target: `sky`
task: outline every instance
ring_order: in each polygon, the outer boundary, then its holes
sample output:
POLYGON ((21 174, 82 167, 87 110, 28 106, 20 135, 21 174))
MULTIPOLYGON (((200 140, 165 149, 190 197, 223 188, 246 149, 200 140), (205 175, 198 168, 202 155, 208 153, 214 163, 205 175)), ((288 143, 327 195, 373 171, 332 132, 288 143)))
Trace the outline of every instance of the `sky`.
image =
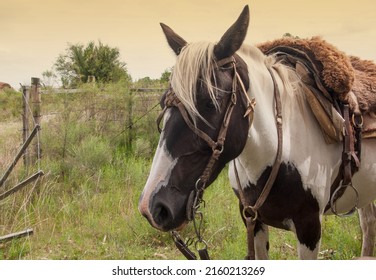
POLYGON ((134 80, 146 77, 159 78, 163 72, 173 66, 176 57, 167 44, 159 25, 160 21, 168 25, 188 42, 201 41, 218 41, 230 25, 235 21, 245 5, 249 5, 251 14, 249 30, 245 42, 249 44, 255 44, 280 37, 287 32, 304 38, 318 35, 347 53, 371 60, 376 61, 376 0, 317 0, 313 1, 293 0, 140 0, 0 0, 0 82, 6 82, 18 89, 20 83, 29 85, 31 77, 42 77, 42 72, 51 69, 59 54, 64 52, 69 43, 74 44, 81 43, 86 45, 90 41, 98 41, 120 50, 121 58, 127 65, 128 71, 134 80))

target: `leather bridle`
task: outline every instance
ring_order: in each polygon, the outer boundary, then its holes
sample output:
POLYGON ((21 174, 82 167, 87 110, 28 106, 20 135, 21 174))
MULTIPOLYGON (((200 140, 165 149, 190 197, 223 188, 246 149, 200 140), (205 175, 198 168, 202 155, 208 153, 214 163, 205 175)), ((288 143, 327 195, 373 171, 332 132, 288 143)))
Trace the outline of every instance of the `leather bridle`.
MULTIPOLYGON (((243 82, 237 71, 235 57, 229 57, 218 61, 215 65, 219 68, 231 63, 234 74, 233 73, 231 96, 229 99, 222 123, 215 141, 206 133, 198 128, 192 121, 186 109, 171 87, 167 91, 164 103, 165 107, 157 119, 158 129, 161 133, 160 123, 167 109, 173 107, 178 108, 187 126, 200 138, 206 142, 211 149, 212 153, 202 174, 195 183, 195 189, 190 193, 186 209, 186 213, 188 221, 193 221, 197 238, 195 243, 195 247, 199 254, 201 259, 209 259, 209 255, 207 251, 207 245, 201 234, 201 227, 203 219, 203 213, 199 210, 201 205, 205 203, 203 199, 203 193, 212 174, 214 165, 218 160, 223 151, 229 125, 233 110, 237 103, 237 97, 238 85, 240 85, 240 90, 245 98, 241 98, 245 104, 246 110, 244 116, 249 118, 249 127, 252 125, 254 108, 256 104, 255 100, 249 98, 243 82)), ((255 205, 250 206, 242 190, 240 183, 237 168, 234 160, 235 173, 238 185, 240 200, 243 207, 243 217, 246 221, 248 241, 248 259, 254 259, 254 243, 253 239, 255 222, 257 218, 257 211, 265 201, 269 193, 277 175, 281 161, 282 147, 282 119, 280 93, 272 70, 268 69, 272 77, 274 88, 274 93, 276 104, 276 118, 278 137, 278 146, 277 155, 269 179, 255 205)), ((172 237, 177 247, 187 259, 196 259, 195 255, 188 247, 187 243, 184 242, 176 231, 172 231, 172 237)))
POLYGON ((238 85, 240 85, 240 90, 244 94, 247 105, 245 104, 247 109, 243 117, 249 116, 251 122, 252 120, 255 103, 254 99, 250 100, 247 94, 247 92, 240 76, 237 71, 236 65, 236 61, 234 57, 230 57, 218 61, 215 66, 219 68, 231 63, 234 72, 232 82, 232 87, 231 94, 217 138, 214 140, 206 133, 200 129, 194 124, 189 116, 187 111, 183 104, 176 95, 172 88, 170 87, 166 94, 165 101, 164 100, 165 106, 157 120, 159 130, 161 133, 160 123, 167 108, 174 107, 178 108, 187 126, 200 138, 206 142, 212 151, 210 158, 202 174, 195 183, 195 188, 192 192, 189 197, 187 208, 187 218, 190 222, 193 219, 197 206, 202 198, 205 187, 211 176, 215 164, 218 160, 223 151, 229 124, 233 111, 233 110, 237 103, 237 95, 238 85))

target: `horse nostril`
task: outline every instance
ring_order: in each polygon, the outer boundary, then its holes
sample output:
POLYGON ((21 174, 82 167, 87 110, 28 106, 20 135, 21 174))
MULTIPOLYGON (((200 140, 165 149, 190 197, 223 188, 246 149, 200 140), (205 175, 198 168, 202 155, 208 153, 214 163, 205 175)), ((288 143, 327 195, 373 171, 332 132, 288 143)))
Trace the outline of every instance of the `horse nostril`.
POLYGON ((159 204, 157 204, 154 210, 153 216, 154 220, 158 225, 162 225, 162 226, 167 223, 173 218, 170 209, 163 204, 161 203, 159 204))

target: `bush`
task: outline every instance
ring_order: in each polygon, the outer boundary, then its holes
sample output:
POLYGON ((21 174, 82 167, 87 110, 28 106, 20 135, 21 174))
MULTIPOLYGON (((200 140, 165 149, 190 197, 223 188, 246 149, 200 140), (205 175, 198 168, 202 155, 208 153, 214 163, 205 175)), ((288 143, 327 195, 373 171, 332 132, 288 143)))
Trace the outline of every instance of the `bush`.
POLYGON ((4 121, 17 119, 21 119, 22 109, 22 93, 15 91, 12 89, 7 89, 5 90, 0 90, 0 117, 1 121, 4 121))
POLYGON ((111 161, 112 157, 112 150, 109 145, 108 140, 102 138, 97 136, 90 136, 81 141, 79 146, 74 148, 72 157, 73 163, 76 167, 80 174, 82 174, 85 172, 94 173, 98 171, 111 161))

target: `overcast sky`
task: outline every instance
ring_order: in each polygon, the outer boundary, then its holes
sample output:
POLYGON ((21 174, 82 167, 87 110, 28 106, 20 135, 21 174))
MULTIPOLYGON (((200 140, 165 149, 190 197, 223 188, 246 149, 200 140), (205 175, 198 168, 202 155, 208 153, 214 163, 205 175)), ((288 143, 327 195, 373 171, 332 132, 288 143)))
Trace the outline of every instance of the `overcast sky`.
POLYGON ((100 40, 105 44, 119 48, 123 61, 127 63, 127 68, 134 80, 144 77, 159 78, 164 70, 172 66, 175 58, 168 46, 158 23, 163 22, 171 27, 188 42, 204 40, 217 41, 238 16, 245 5, 250 4, 251 20, 246 42, 250 44, 254 44, 280 37, 286 32, 303 37, 319 35, 347 53, 376 61, 376 0, 317 0, 313 1, 291 0, 131 0, 0 0, 0 81, 9 83, 17 89, 20 83, 29 84, 31 76, 40 77, 42 72, 51 68, 58 55, 66 49, 68 43, 84 43, 100 40))

